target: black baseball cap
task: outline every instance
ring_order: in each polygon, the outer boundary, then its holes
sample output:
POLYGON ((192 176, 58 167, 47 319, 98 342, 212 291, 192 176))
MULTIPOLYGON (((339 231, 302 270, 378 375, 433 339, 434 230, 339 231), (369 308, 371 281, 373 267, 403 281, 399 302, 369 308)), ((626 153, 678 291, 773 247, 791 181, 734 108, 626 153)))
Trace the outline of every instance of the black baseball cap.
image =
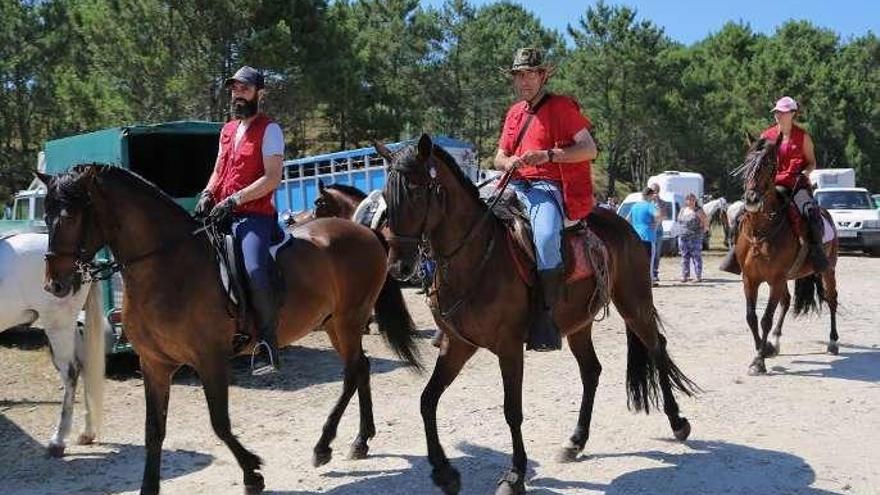
POLYGON ((257 70, 249 66, 243 66, 231 77, 226 80, 223 87, 228 87, 236 81, 253 86, 257 89, 264 89, 264 76, 257 70))

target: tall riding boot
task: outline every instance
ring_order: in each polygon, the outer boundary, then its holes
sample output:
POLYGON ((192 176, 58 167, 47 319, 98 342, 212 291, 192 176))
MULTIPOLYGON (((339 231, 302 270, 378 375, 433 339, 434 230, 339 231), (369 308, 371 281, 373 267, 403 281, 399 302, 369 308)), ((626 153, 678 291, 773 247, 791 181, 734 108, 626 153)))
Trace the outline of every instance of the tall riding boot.
POLYGON ((256 289, 251 291, 251 300, 255 313, 255 321, 260 339, 255 346, 252 361, 252 374, 259 375, 275 372, 280 369, 280 362, 277 338, 277 307, 272 289, 256 289))
POLYGON ((541 294, 538 311, 533 315, 528 338, 527 349, 540 352, 557 350, 561 349, 561 337, 560 332, 553 319, 552 310, 558 298, 562 282, 563 272, 562 268, 538 271, 541 288, 541 294))
POLYGON ((741 268, 736 257, 735 253, 742 215, 738 215, 734 221, 734 226, 731 235, 730 246, 728 251, 722 260, 719 269, 726 272, 737 275, 741 274, 741 268))
POLYGON ((829 263, 824 251, 823 240, 824 225, 819 208, 810 208, 807 216, 809 227, 810 241, 809 258, 815 272, 820 273, 828 269, 829 263))

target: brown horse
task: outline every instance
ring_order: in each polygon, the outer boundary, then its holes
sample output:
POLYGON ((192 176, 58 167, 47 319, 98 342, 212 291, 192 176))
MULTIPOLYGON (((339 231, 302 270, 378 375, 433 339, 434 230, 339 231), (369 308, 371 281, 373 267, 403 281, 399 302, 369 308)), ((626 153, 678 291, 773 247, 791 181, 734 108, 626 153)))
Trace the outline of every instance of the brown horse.
MULTIPOLYGON (((509 251, 505 249, 506 228, 480 200, 477 188, 465 177, 450 155, 423 134, 417 145, 408 146, 393 154, 381 145, 378 150, 391 163, 385 191, 391 235, 389 242, 392 274, 406 279, 414 269, 424 242, 437 259, 437 271, 430 301, 435 320, 446 335, 431 378, 421 397, 421 411, 426 432, 433 481, 447 494, 457 494, 460 489, 460 475, 447 459, 439 440, 435 415, 440 397, 479 347, 497 354, 503 378, 505 416, 513 439, 512 469, 500 480, 497 494, 524 493, 527 459, 521 432, 522 404, 523 347, 530 317, 529 288, 517 274, 509 251)), ((610 249, 611 290, 613 302, 626 323, 628 350, 628 403, 636 409, 648 411, 662 394, 664 409, 676 438, 684 441, 691 431, 688 420, 680 416, 673 389, 691 394, 694 386, 673 363, 666 351, 666 340, 658 328, 659 320, 652 299, 648 257, 633 229, 613 212, 596 209, 586 222, 610 249)), ((567 295, 555 309, 554 317, 579 365, 583 388, 580 412, 574 432, 560 457, 573 461, 588 440, 593 403, 601 369, 591 338, 592 323, 603 305, 601 301, 590 305, 592 293, 598 288, 594 277, 567 285, 567 295)))
POLYGON ((319 195, 314 204, 314 218, 321 218, 334 217, 351 219, 355 211, 360 204, 367 196, 363 191, 355 187, 343 184, 333 184, 325 186, 323 182, 319 180, 319 195))
MULTIPOLYGON (((243 471, 246 493, 259 493, 265 488, 258 457, 244 448, 231 431, 228 409, 228 383, 235 319, 228 310, 228 298, 223 288, 211 245, 201 232, 200 224, 163 192, 129 171, 114 167, 90 165, 77 167, 58 177, 40 175, 47 185, 46 216, 50 237, 47 258, 47 285, 54 294, 65 294, 75 273, 87 266, 98 249, 108 246, 122 272, 125 287, 123 316, 126 334, 140 358, 146 392, 146 461, 141 494, 156 494, 159 490, 160 455, 164 437, 171 377, 182 364, 194 368, 202 380, 214 432, 230 448, 243 471)), ((345 365, 343 391, 328 418, 313 454, 316 466, 328 462, 340 418, 356 390, 360 404, 360 429, 351 449, 352 458, 366 457, 369 439, 375 435, 370 388, 370 364, 362 349, 361 332, 375 304, 379 321, 394 349, 412 366, 418 366, 410 324, 404 309, 377 299, 387 276, 386 252, 372 231, 340 219, 319 219, 293 230, 294 241, 276 256, 285 284, 284 301, 279 313, 278 342, 286 345, 308 334, 314 328, 322 324, 345 365)))
MULTIPOLYGON (((746 300, 746 318, 753 337, 757 354, 750 366, 750 374, 766 373, 764 358, 776 356, 780 349, 780 339, 783 323, 791 302, 787 281, 795 279, 795 316, 813 311, 818 313, 823 302, 827 303, 831 314, 831 330, 827 351, 835 355, 838 351, 838 335, 836 326, 837 296, 835 269, 838 252, 838 240, 836 235, 825 247, 830 267, 821 274, 815 273, 808 257, 804 258, 804 246, 789 221, 788 202, 779 197, 774 182, 776 171, 776 151, 778 143, 761 138, 750 147, 744 162, 737 172, 744 177, 744 212, 740 222, 739 235, 733 234, 736 240, 735 254, 742 271, 742 279, 746 300), (759 336, 756 306, 759 286, 766 282, 770 287, 770 293, 761 323, 762 334, 759 336), (781 305, 781 313, 773 330, 774 343, 767 343, 777 305, 781 305)), ((827 212, 823 211, 823 216, 829 218, 827 212)))

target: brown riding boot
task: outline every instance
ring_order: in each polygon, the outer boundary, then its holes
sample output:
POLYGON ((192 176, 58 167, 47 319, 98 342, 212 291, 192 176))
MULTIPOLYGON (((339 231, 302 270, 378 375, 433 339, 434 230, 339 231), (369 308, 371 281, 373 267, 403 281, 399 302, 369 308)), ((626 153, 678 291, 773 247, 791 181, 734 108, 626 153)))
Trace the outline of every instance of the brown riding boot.
POLYGON ((557 301, 562 282, 563 268, 538 271, 541 288, 540 309, 533 315, 528 335, 527 350, 542 352, 560 350, 562 346, 560 332, 553 319, 552 309, 557 301))

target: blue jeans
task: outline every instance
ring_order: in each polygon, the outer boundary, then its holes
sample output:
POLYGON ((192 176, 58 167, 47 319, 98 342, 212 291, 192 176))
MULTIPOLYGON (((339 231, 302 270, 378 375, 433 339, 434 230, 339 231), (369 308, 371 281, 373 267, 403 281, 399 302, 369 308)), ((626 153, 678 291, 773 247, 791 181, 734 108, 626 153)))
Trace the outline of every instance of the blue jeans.
POLYGON ((247 214, 236 218, 232 225, 232 232, 238 248, 242 256, 245 270, 248 276, 251 290, 271 289, 270 267, 271 263, 271 255, 269 249, 272 244, 277 232, 278 226, 274 217, 265 215, 247 214))
POLYGON ((560 268, 562 264, 561 243, 561 235, 563 228, 563 216, 561 192, 557 183, 550 181, 538 181, 530 182, 519 180, 510 183, 528 213, 531 223, 536 253, 538 271, 560 268))

